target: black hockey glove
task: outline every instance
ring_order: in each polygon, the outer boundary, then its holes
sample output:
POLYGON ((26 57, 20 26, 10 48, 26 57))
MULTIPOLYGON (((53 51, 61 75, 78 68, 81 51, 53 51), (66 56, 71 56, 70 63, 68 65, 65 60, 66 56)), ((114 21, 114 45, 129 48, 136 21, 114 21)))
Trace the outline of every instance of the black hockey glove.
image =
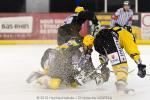
POLYGON ((146 75, 146 65, 142 64, 138 64, 138 76, 142 78, 144 78, 146 75))

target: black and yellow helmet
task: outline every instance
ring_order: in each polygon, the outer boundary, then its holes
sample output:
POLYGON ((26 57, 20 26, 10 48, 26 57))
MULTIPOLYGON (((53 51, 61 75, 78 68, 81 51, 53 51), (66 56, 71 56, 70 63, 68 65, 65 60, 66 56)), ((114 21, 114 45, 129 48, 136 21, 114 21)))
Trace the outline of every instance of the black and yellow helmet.
POLYGON ((86 10, 82 7, 79 6, 75 8, 75 13, 79 13, 83 11, 84 11, 86 10))
POLYGON ((94 37, 91 35, 86 35, 83 40, 83 44, 88 47, 92 47, 94 44, 94 37))

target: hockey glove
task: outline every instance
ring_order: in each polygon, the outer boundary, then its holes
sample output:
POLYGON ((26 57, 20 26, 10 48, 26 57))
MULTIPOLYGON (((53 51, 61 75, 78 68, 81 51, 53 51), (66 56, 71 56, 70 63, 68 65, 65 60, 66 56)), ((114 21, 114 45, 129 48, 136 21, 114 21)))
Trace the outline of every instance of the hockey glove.
POLYGON ((146 74, 146 65, 142 64, 138 64, 138 76, 142 78, 144 78, 146 74))

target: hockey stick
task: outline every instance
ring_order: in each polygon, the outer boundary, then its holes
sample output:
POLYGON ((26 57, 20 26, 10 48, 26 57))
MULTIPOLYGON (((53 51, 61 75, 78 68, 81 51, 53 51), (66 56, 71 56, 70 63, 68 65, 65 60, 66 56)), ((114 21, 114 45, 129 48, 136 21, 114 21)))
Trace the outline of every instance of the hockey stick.
MULTIPOLYGON (((129 74, 135 71, 135 69, 133 69, 127 73, 129 73, 129 74)), ((111 70, 110 72, 112 73, 116 73, 115 72, 111 70)), ((150 75, 150 74, 149 73, 149 75, 150 75)))

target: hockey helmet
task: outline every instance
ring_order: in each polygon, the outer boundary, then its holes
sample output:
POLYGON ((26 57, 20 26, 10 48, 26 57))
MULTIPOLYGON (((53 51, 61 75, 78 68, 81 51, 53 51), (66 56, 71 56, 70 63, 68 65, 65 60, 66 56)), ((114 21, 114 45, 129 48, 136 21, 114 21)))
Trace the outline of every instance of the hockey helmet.
POLYGON ((93 47, 94 43, 94 37, 91 35, 86 35, 83 40, 83 44, 88 47, 93 47))
POLYGON ((79 6, 75 8, 75 13, 79 13, 83 11, 84 11, 86 10, 82 7, 79 6))

